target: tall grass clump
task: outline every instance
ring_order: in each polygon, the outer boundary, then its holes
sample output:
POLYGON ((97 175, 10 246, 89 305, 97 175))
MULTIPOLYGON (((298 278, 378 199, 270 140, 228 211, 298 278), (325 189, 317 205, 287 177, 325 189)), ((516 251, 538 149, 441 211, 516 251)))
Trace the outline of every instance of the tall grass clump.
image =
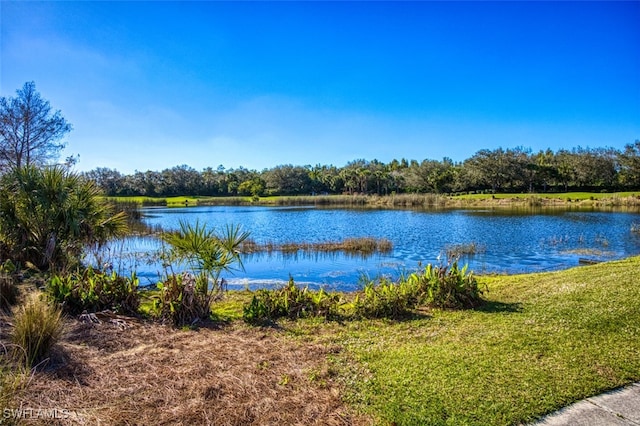
POLYGON ((330 293, 323 289, 316 291, 310 291, 307 286, 303 288, 295 285, 294 281, 291 276, 288 282, 283 288, 271 290, 261 289, 254 294, 249 304, 245 305, 243 311, 243 318, 246 323, 256 324, 283 318, 295 319, 307 317, 323 317, 327 319, 338 318, 341 299, 337 293, 330 293))
POLYGON ((250 233, 242 231, 240 226, 228 226, 220 233, 206 228, 205 224, 180 222, 180 230, 173 232, 166 232, 161 235, 162 240, 170 246, 168 254, 168 264, 179 262, 188 269, 188 274, 177 275, 171 270, 164 282, 159 283, 158 287, 160 294, 156 301, 156 308, 163 319, 169 319, 176 325, 191 323, 209 317, 211 303, 222 295, 224 288, 224 283, 220 276, 223 271, 231 271, 236 265, 241 268, 240 246, 248 237, 250 233))
POLYGON ((63 324, 62 311, 57 307, 48 303, 37 294, 32 294, 27 299, 15 312, 13 321, 14 327, 11 333, 11 342, 16 345, 14 353, 18 361, 27 368, 31 368, 43 362, 48 357, 53 346, 61 336, 63 324))
POLYGON ((485 251, 485 248, 481 245, 475 242, 469 242, 471 243, 456 244, 447 246, 445 249, 445 253, 448 259, 459 258, 464 255, 471 256, 485 251))
POLYGON ((53 275, 46 286, 47 292, 52 300, 60 304, 65 312, 74 315, 79 314, 84 311, 95 312, 107 309, 120 313, 131 314, 136 314, 140 304, 139 281, 134 271, 130 277, 119 276, 114 270, 110 273, 89 268, 80 271, 63 275, 53 275))

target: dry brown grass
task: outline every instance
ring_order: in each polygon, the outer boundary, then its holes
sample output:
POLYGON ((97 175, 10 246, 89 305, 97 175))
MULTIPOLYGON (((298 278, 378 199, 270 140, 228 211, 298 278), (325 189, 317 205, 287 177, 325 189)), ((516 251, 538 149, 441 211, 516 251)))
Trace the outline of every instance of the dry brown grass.
MULTIPOLYGON (((108 323, 82 323, 72 320, 57 352, 46 371, 36 372, 26 390, 18 396, 17 406, 50 409, 66 409, 71 416, 67 419, 58 419, 59 424, 147 425, 336 425, 369 424, 368 420, 349 411, 341 400, 339 384, 333 382, 326 356, 340 349, 318 343, 299 342, 274 329, 260 330, 239 324, 217 328, 213 327, 182 331, 156 324, 127 319, 127 326, 108 323)), ((53 419, 46 419, 40 424, 52 424, 53 419)))

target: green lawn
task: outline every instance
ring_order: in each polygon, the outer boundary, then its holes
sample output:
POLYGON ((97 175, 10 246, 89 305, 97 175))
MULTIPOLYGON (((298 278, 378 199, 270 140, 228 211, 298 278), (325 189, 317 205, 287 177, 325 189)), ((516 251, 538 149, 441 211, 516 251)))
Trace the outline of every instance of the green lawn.
POLYGON ((631 259, 551 273, 480 278, 490 291, 485 295, 489 302, 484 308, 470 311, 427 311, 421 318, 400 322, 378 321, 349 323, 334 329, 335 339, 348 350, 336 358, 336 365, 350 389, 349 400, 359 408, 379 418, 382 424, 417 425, 507 425, 530 421, 575 401, 640 379, 640 266, 640 256, 631 259))
POLYGON ((618 197, 622 198, 631 196, 640 195, 638 192, 599 193, 585 192, 570 192, 566 193, 521 193, 487 194, 469 194, 456 196, 453 198, 468 199, 485 199, 492 198, 501 199, 524 198, 535 197, 544 198, 563 199, 580 200, 601 199, 614 197, 618 197))

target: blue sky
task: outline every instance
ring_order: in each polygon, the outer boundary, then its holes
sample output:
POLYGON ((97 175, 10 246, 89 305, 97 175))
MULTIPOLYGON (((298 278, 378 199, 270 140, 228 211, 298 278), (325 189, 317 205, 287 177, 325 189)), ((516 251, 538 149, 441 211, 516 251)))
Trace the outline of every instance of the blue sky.
POLYGON ((11 96, 27 81, 35 81, 37 90, 74 125, 63 155, 80 154, 79 171, 108 166, 127 173, 187 164, 199 170, 208 166, 243 167, 260 170, 282 164, 346 164, 349 160, 440 159, 446 156, 460 162, 484 148, 525 146, 534 150, 585 147, 621 147, 640 138, 640 2, 138 2, 15 2, 1 1, 0 96, 11 96))

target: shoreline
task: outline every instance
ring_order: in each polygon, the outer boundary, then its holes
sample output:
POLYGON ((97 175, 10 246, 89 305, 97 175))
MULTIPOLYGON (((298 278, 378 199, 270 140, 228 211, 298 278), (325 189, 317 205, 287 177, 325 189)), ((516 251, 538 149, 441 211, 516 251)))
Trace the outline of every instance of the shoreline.
POLYGON ((496 194, 473 194, 457 195, 435 194, 396 194, 380 196, 359 194, 345 195, 313 195, 253 197, 209 197, 199 196, 153 197, 136 196, 122 197, 105 197, 117 203, 129 203, 144 207, 185 207, 208 206, 304 206, 357 208, 473 208, 478 207, 497 208, 623 208, 640 209, 640 192, 603 193, 569 192, 568 193, 496 194))

